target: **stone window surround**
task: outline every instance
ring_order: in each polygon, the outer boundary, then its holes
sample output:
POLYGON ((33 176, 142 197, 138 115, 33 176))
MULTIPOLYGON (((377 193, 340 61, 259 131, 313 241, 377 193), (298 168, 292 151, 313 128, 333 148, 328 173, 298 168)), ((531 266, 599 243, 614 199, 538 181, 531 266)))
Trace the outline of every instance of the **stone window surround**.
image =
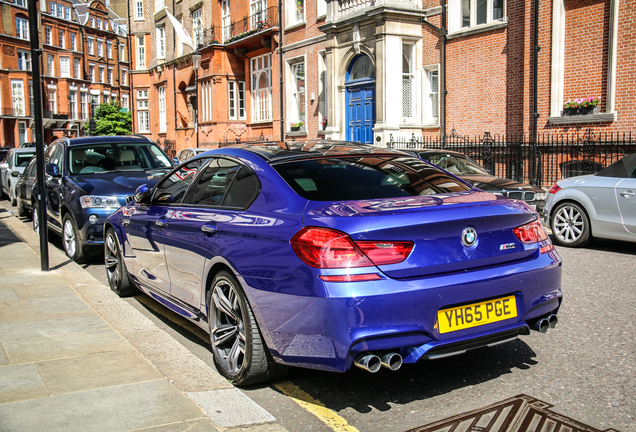
POLYGON ((560 116, 563 106, 565 55, 565 0, 558 0, 553 3, 552 26, 552 55, 551 62, 550 115, 548 119, 549 123, 556 124, 590 123, 595 122, 613 122, 618 118, 615 109, 616 73, 618 30, 619 0, 611 0, 609 27, 609 45, 608 50, 607 83, 606 109, 605 113, 574 116, 560 116))

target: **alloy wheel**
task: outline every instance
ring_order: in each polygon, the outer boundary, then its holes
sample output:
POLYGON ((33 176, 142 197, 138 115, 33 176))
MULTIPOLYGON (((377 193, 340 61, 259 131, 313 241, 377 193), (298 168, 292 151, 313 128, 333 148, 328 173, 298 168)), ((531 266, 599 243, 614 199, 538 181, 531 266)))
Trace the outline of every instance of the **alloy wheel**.
POLYGON ((67 219, 64 224, 63 235, 63 239, 65 251, 66 251, 68 256, 71 257, 75 256, 77 244, 76 240, 77 242, 75 230, 71 221, 67 219))
POLYGON ((107 278, 111 287, 118 287, 120 283, 119 253, 119 249, 116 243, 112 232, 109 232, 106 239, 105 256, 105 265, 107 274, 107 278))
POLYGON ((567 202, 558 206, 551 217, 551 225, 556 243, 564 246, 579 247, 587 243, 591 238, 591 232, 589 220, 582 207, 576 203, 571 202, 567 202))
POLYGON ((212 291, 214 314, 211 318, 211 333, 212 345, 220 365, 228 375, 234 376, 239 375, 244 364, 246 345, 245 324, 243 318, 243 312, 240 299, 235 287, 228 280, 222 279, 217 281, 212 291))

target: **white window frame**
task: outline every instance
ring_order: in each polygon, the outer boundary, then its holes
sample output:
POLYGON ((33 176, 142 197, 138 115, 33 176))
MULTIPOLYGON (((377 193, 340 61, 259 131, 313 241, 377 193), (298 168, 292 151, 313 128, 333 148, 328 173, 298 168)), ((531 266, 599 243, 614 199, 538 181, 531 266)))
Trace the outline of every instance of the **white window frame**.
POLYGON ((245 97, 245 81, 228 81, 228 115, 230 120, 246 120, 245 97))
POLYGON ((288 124, 302 122, 306 124, 307 118, 307 66, 306 58, 304 56, 288 60, 288 66, 287 70, 289 78, 289 91, 290 97, 287 108, 288 112, 288 124), (299 79, 302 79, 302 86, 299 86, 299 79), (302 71, 302 77, 298 76, 302 71))
POLYGON ((45 26, 45 38, 44 43, 48 45, 53 45, 52 38, 52 27, 50 26, 45 26))
POLYGON ((201 84, 201 95, 202 99, 201 108, 201 117, 202 121, 211 121, 213 113, 212 92, 213 85, 212 81, 208 80, 201 84))
POLYGON ((74 58, 74 77, 77 79, 82 79, 81 74, 81 60, 78 58, 74 58))
POLYGON ((121 80, 121 85, 126 86, 128 85, 128 69, 124 68, 122 68, 121 71, 120 82, 121 80))
POLYGON ((325 50, 318 53, 318 100, 319 122, 319 129, 324 129, 323 124, 323 120, 328 116, 327 109, 327 60, 325 50))
POLYGON ((121 107, 126 110, 129 110, 129 98, 128 94, 122 94, 121 97, 121 107))
POLYGON ((272 75, 271 54, 264 54, 250 59, 251 92, 252 98, 252 122, 272 122, 272 75), (259 86, 265 79, 265 86, 259 86))
POLYGON ((70 49, 74 51, 77 51, 77 35, 75 32, 71 32, 70 35, 70 49))
POLYGON ((24 90, 24 84, 22 80, 11 79, 11 88, 12 102, 13 114, 16 116, 25 116, 24 90))
POLYGON ((91 28, 95 28, 95 19, 94 17, 90 17, 90 26, 91 28))
POLYGON ((166 8, 165 1, 166 0, 155 0, 155 14, 161 11, 166 8))
POLYGON ((100 30, 102 30, 102 20, 100 18, 96 18, 96 28, 100 30))
POLYGON ((327 12, 327 4, 326 0, 316 0, 317 10, 317 16, 318 18, 326 16, 327 12))
POLYGON ((203 8, 201 7, 196 9, 191 13, 192 23, 193 42, 195 43, 195 46, 203 45, 203 8))
POLYGON ((58 29, 58 46, 63 49, 66 48, 65 39, 65 35, 66 33, 64 29, 58 29))
POLYGON ((49 87, 47 93, 47 98, 48 106, 47 104, 49 111, 53 114, 57 114, 57 90, 54 88, 49 87))
POLYGON ((87 119, 89 115, 88 102, 88 93, 86 89, 81 89, 80 92, 80 112, 79 114, 81 119, 87 119))
POLYGON ((87 40, 88 53, 89 55, 93 55, 95 54, 94 43, 94 38, 88 35, 87 40))
POLYGON ((251 28, 256 28, 264 23, 267 19, 267 0, 250 0, 250 24, 251 28))
POLYGON ((51 2, 49 3, 50 7, 50 15, 55 17, 56 15, 57 17, 57 3, 55 2, 51 2))
POLYGON ((439 125, 439 64, 424 67, 423 71, 424 77, 424 120, 423 118, 424 124, 431 125, 439 125), (433 77, 436 73, 437 77, 437 92, 434 91, 434 81, 433 77), (437 112, 437 116, 433 115, 437 112))
POLYGON ((144 9, 143 0, 135 0, 135 20, 144 20, 144 9))
POLYGON ((137 36, 136 40, 137 46, 137 56, 136 61, 138 69, 146 69, 146 51, 145 36, 137 36))
POLYGON ((414 122, 415 116, 416 88, 416 82, 415 78, 416 68, 416 61, 417 55, 415 51, 416 44, 408 41, 403 41, 402 46, 401 67, 402 75, 402 102, 401 106, 402 110, 402 123, 410 124, 414 122), (407 71, 404 70, 405 55, 407 57, 408 67, 407 71))
POLYGON ((90 64, 89 62, 89 80, 93 83, 95 83, 95 64, 90 64))
POLYGON ((98 68, 99 68, 98 71, 99 83, 104 83, 106 82, 104 78, 105 78, 105 68, 103 65, 99 65, 98 68))
POLYGON ((104 43, 103 39, 97 39, 97 56, 100 57, 104 57, 103 47, 103 43, 104 43))
POLYGON ((230 0, 221 0, 222 22, 222 29, 223 41, 229 40, 232 36, 231 31, 231 19, 230 0))
POLYGON ((28 142, 28 133, 27 122, 25 121, 18 121, 18 138, 19 144, 24 144, 24 143, 28 142))
POLYGON ((18 38, 25 40, 29 40, 29 27, 28 20, 24 18, 20 17, 16 17, 16 34, 18 38))
POLYGON ((15 0, 15 4, 18 6, 26 7, 28 4, 27 5, 27 0, 15 0))
POLYGON ((71 8, 67 6, 65 6, 64 9, 64 18, 67 20, 71 20, 71 8))
POLYGON ((306 4, 305 0, 286 0, 285 7, 287 16, 286 27, 290 27, 295 26, 301 24, 305 22, 305 14, 306 4))
POLYGON ((113 85, 113 74, 114 68, 111 66, 110 65, 107 69, 107 80, 108 84, 113 85))
POLYGON ((167 133, 167 123, 166 100, 166 94, 165 90, 166 90, 165 86, 162 86, 157 89, 158 93, 159 117, 159 133, 167 133))
POLYGON ((106 43, 106 50, 107 58, 109 59, 113 59, 112 50, 112 41, 107 40, 106 43))
POLYGON ((122 61, 126 61, 126 56, 125 45, 124 43, 120 43, 119 48, 119 60, 122 61))
POLYGON ((47 75, 52 77, 55 76, 55 56, 51 54, 47 54, 47 75))
POLYGON ((18 49, 17 51, 18 63, 18 69, 20 70, 27 71, 31 71, 32 69, 32 60, 31 53, 30 51, 18 49))
POLYGON ((60 64, 60 77, 66 78, 70 78, 71 76, 70 63, 70 58, 65 56, 60 56, 59 60, 60 64))
POLYGON ((78 119, 77 102, 77 91, 75 90, 69 90, 69 117, 72 119, 78 119))
POLYGON ((156 27, 156 33, 157 55, 157 59, 165 59, 166 55, 166 46, 165 31, 165 27, 156 27))
POLYGON ((150 133, 149 112, 149 107, 148 90, 137 90, 137 102, 138 132, 143 133, 150 133))
POLYGON ((449 29, 450 33, 470 29, 475 27, 486 26, 502 22, 506 22, 507 7, 506 0, 454 0, 449 0, 448 4, 449 24, 449 29), (482 4, 485 1, 486 12, 485 21, 477 23, 478 5, 482 4), (502 17, 493 18, 495 2, 502 2, 502 17), (468 19, 469 23, 466 23, 464 14, 465 10, 468 5, 469 12, 468 19))

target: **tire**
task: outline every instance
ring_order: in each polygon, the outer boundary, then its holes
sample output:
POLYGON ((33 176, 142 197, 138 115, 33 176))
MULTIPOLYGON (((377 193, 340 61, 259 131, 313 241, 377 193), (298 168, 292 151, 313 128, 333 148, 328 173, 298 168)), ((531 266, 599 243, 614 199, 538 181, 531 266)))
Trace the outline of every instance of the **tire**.
POLYGON ((13 188, 12 189, 11 184, 9 184, 9 190, 8 195, 10 203, 12 206, 16 206, 17 204, 17 202, 13 188))
POLYGON ((18 216, 23 217, 27 216, 28 213, 24 207, 22 200, 17 200, 17 206, 18 216))
POLYGON ((70 215, 66 214, 63 219, 62 230, 62 239, 64 248, 66 255, 78 264, 82 264, 86 262, 88 257, 86 251, 81 243, 79 230, 78 230, 74 221, 70 215))
POLYGON ((589 219, 586 213, 581 206, 576 203, 570 202, 559 204, 552 213, 550 224, 556 244, 568 247, 582 247, 592 239, 589 219))
POLYGON ((37 202, 34 202, 32 208, 32 223, 33 229, 35 233, 39 234, 39 217, 38 206, 37 202))
POLYGON ((130 297, 137 293, 137 289, 131 281, 121 253, 113 228, 108 228, 104 244, 104 254, 106 274, 110 288, 114 292, 120 297, 130 297))
POLYGON ((288 367, 276 363, 271 356, 263 340, 252 312, 251 308, 239 283, 233 275, 226 271, 221 271, 215 276, 208 294, 208 317, 211 345, 215 363, 219 372, 235 385, 240 386, 252 385, 282 377, 287 372, 288 367))

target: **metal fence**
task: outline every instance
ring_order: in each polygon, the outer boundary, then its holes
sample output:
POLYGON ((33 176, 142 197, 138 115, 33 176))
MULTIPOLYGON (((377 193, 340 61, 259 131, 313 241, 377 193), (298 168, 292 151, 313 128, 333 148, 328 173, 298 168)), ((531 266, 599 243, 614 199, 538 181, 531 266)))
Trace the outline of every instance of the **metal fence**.
POLYGON ((244 16, 242 19, 235 21, 224 27, 217 27, 213 26, 203 31, 196 37, 197 47, 200 48, 212 44, 229 44, 263 31, 270 28, 278 26, 278 6, 273 6, 263 10, 260 10, 249 16, 244 16))
POLYGON ((596 133, 588 129, 582 134, 543 134, 538 136, 536 145, 529 134, 509 135, 492 135, 488 132, 478 136, 460 136, 453 131, 444 138, 416 137, 395 137, 391 135, 386 147, 390 148, 414 150, 435 148, 457 151, 465 154, 478 162, 486 169, 494 175, 549 188, 557 180, 578 175, 595 173, 608 166, 627 155, 636 152, 636 141, 631 133, 596 133))

